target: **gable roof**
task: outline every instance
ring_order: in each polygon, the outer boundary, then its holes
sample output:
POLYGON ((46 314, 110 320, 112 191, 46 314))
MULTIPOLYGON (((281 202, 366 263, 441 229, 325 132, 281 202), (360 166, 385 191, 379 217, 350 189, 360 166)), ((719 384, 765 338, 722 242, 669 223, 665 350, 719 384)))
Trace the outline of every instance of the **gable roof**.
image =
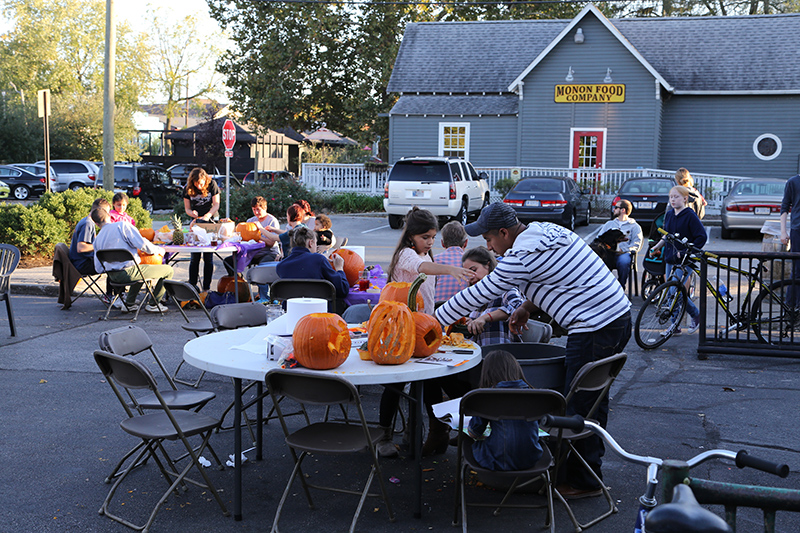
POLYGON ((427 114, 434 115, 517 115, 519 106, 519 97, 513 94, 508 95, 466 96, 462 95, 454 96, 432 96, 428 95, 414 96, 401 96, 391 110, 391 115, 423 115, 427 114))
MULTIPOLYGON (((800 62, 788 58, 786 52, 800 49, 800 14, 721 17, 686 17, 630 19, 607 19, 600 14, 599 19, 618 32, 621 42, 627 46, 663 85, 677 94, 769 94, 800 93, 800 62)), ((577 21, 595 8, 591 4, 573 19, 508 21, 414 23, 407 26, 387 90, 397 94, 506 93, 520 75, 565 35, 577 21)))

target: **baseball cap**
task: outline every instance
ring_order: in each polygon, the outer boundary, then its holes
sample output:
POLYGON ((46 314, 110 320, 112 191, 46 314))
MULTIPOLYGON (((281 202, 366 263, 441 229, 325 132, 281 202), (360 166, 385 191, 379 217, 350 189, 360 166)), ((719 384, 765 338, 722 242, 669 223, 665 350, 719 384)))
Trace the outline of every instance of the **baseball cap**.
POLYGON ((491 230, 513 227, 519 223, 516 213, 512 207, 502 202, 498 202, 485 207, 476 221, 465 226, 466 233, 471 236, 479 236, 491 230))

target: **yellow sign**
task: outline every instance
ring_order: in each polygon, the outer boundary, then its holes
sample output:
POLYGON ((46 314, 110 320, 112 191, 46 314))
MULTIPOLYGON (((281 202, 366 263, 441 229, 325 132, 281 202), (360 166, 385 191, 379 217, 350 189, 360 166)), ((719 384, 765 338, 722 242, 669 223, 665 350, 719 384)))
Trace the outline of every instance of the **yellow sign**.
POLYGON ((621 103, 625 101, 625 84, 589 84, 585 85, 572 84, 568 85, 555 85, 555 103, 621 103))

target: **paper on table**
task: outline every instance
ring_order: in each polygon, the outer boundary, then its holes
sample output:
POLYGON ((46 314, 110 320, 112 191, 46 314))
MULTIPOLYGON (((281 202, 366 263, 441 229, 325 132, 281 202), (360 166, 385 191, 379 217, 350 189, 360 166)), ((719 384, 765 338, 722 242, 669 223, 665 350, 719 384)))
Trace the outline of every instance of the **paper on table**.
MULTIPOLYGON (((443 422, 448 424, 453 429, 458 429, 459 423, 460 404, 461 398, 455 398, 432 406, 434 416, 443 422)), ((464 432, 466 433, 472 416, 464 416, 464 432)), ((547 432, 539 428, 538 435, 540 438, 550 436, 547 432)), ((488 425, 483 436, 488 436, 491 431, 491 425, 488 425)))
POLYGON ((263 333, 257 333, 254 337, 244 344, 234 346, 231 348, 266 356, 267 353, 266 340, 267 335, 263 333))
POLYGON ((438 354, 415 360, 415 362, 420 363, 433 364, 451 367, 456 367, 465 363, 467 359, 456 357, 452 357, 448 355, 438 354))

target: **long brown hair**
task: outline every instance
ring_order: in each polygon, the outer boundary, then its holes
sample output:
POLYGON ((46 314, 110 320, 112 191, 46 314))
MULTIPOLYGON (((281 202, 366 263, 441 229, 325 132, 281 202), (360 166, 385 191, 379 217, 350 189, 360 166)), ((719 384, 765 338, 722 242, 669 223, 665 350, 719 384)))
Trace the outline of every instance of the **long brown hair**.
POLYGON ((484 356, 482 364, 480 383, 480 388, 494 388, 499 382, 523 380, 527 383, 522 370, 516 359, 510 352, 503 350, 495 350, 484 356))
MULTIPOLYGON (((405 217, 405 227, 391 260, 388 273, 388 280, 393 282, 393 276, 400 252, 405 248, 413 248, 413 242, 412 238, 417 235, 424 234, 432 229, 438 231, 438 223, 437 219, 430 211, 414 206, 410 212, 405 217)), ((428 254, 433 261, 433 254, 429 250, 428 254)))
POLYGON ((210 183, 210 180, 208 175, 204 169, 197 167, 192 169, 187 180, 186 190, 189 196, 207 196, 210 183), (205 186, 201 188, 197 185, 197 181, 201 178, 206 178, 205 186))

